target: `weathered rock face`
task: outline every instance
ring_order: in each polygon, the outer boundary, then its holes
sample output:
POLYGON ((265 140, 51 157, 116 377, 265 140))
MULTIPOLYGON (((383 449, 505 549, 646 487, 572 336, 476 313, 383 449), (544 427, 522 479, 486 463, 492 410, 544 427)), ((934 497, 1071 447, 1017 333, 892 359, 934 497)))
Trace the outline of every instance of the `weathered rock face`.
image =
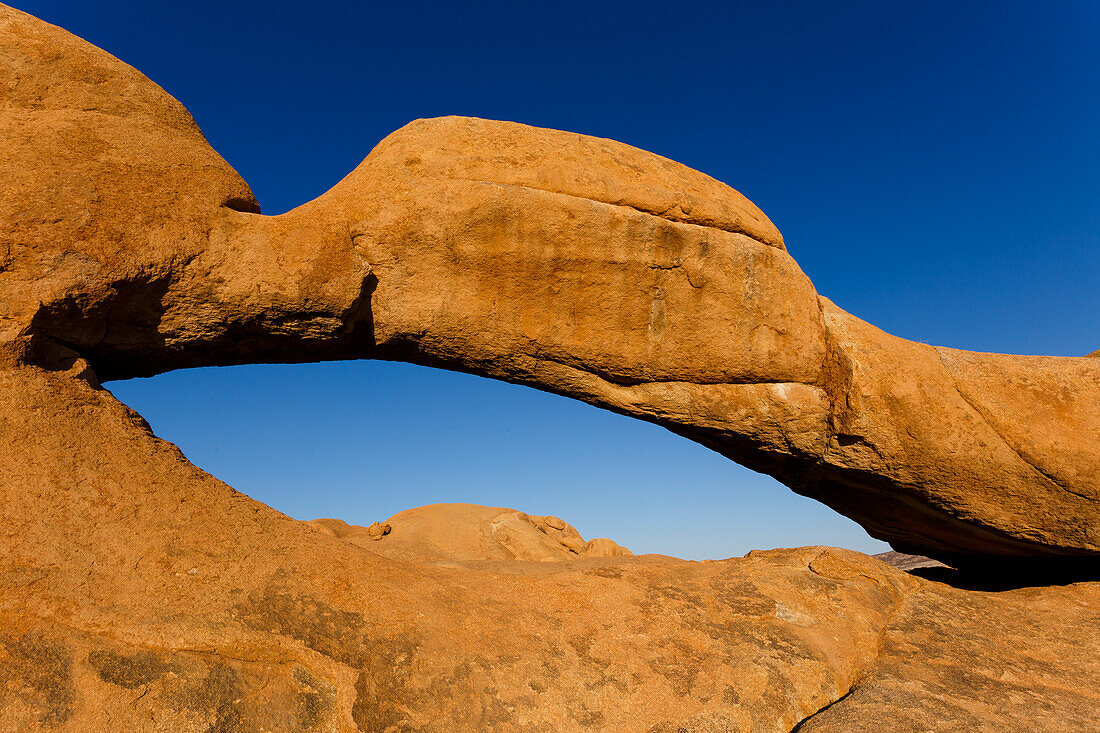
POLYGON ((387 138, 352 175, 320 199, 279 217, 259 217, 247 186, 209 147, 183 108, 138 72, 61 30, 0 5, 0 587, 0 730, 347 731, 754 731, 894 729, 1087 730, 1100 703, 1100 583, 990 591, 960 590, 902 572, 860 554, 820 547, 772 551, 719 562, 692 563, 664 557, 590 556, 564 521, 497 509, 408 512, 360 530, 333 521, 309 527, 241 495, 195 467, 96 382, 185 366, 251 361, 375 357, 431 363, 530 384, 659 423, 773 475, 845 512, 900 547, 956 559, 1095 556, 1098 360, 975 355, 907 342, 882 333, 818 297, 760 210, 726 186, 667 160, 613 142, 516 125, 454 118, 416 122, 387 138), (496 521, 511 558, 566 552, 570 562, 486 562, 480 533, 496 521))
POLYGON ((157 323, 156 301, 183 263, 208 247, 208 232, 224 206, 259 210, 248 186, 208 144, 184 107, 140 73, 88 43, 16 11, 0 6, 0 132, 3 152, 0 163, 0 364, 24 359, 30 334, 84 351, 98 344, 141 339, 131 334, 157 323))
POLYGON ((877 664, 842 701, 807 719, 798 731, 808 733, 874 733, 885 730, 912 733, 931 731, 1050 731, 1095 729, 1097 721, 1081 717, 1071 721, 1064 714, 1070 710, 1100 709, 1100 697, 1095 686, 1099 666, 1095 658, 1084 658, 1080 651, 1097 649, 1096 621, 1100 621, 1097 605, 1097 583, 985 592, 960 590, 937 583, 926 583, 922 591, 909 596, 885 630, 877 664), (1069 682, 1056 693, 1049 688, 1054 679, 1069 682))
POLYGON ((463 117, 416 121, 384 140, 353 173, 322 197, 280 217, 260 217, 246 185, 209 147, 183 107, 138 73, 96 48, 13 10, 4 10, 2 23, 5 150, 0 224, 6 247, 0 275, 0 352, 5 363, 64 368, 82 356, 104 380, 187 366, 254 361, 373 357, 430 363, 537 386, 660 424, 762 471, 848 515, 897 548, 964 563, 989 556, 1100 556, 1100 364, 1096 360, 972 354, 894 339, 819 298, 768 219, 742 195, 696 171, 611 140, 463 117))

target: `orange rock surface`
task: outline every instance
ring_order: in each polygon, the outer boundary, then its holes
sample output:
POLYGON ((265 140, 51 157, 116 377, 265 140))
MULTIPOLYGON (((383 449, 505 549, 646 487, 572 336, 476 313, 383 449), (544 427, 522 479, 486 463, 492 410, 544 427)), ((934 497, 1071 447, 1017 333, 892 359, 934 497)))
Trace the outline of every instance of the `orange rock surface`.
POLYGON ((262 217, 245 182, 212 150, 182 106, 136 70, 60 29, 0 5, 0 635, 0 730, 126 731, 722 731, 865 730, 1089 730, 1100 703, 1099 585, 1080 574, 1100 553, 1097 498, 1100 365, 1096 360, 975 354, 909 342, 884 334, 819 297, 760 210, 726 185, 665 159, 609 140, 459 117, 414 122, 385 139, 351 175, 319 199, 279 217, 262 217), (400 358, 538 386, 666 426, 826 502, 897 547, 973 567, 1010 569, 1030 560, 1076 569, 1066 584, 967 589, 960 575, 917 577, 857 553, 825 548, 776 550, 713 563, 618 554, 612 541, 588 542, 560 519, 478 507, 411 510, 360 531, 330 520, 310 527, 251 500, 196 468, 99 382, 198 365, 337 358, 400 358))

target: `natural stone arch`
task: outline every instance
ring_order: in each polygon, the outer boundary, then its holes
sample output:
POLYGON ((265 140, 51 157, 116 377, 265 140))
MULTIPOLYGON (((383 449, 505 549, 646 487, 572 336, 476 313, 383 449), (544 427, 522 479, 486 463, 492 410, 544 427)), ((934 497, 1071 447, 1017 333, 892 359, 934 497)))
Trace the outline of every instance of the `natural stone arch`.
POLYGON ((542 388, 662 425, 830 505, 898 548, 960 562, 985 556, 1096 556, 1100 549, 1099 485, 1100 365, 1094 359, 989 355, 927 346, 892 337, 842 311, 817 293, 785 249, 781 235, 759 209, 730 187, 674 162, 610 140, 465 117, 415 121, 385 139, 355 171, 322 197, 280 216, 262 217, 247 186, 208 145, 182 106, 131 68, 71 36, 54 35, 8 11, 4 41, 10 79, 3 119, 11 153, 0 165, 10 190, 4 199, 0 346, 5 364, 63 368, 82 359, 104 381, 199 365, 357 358, 395 359, 456 369, 542 388))
MULTIPOLYGON (((780 475, 840 477, 832 502, 854 501, 868 484, 912 504, 886 529, 911 528, 930 510, 950 540, 973 548, 1001 510, 964 496, 966 485, 940 480, 961 456, 925 453, 931 434, 905 406, 935 403, 945 373, 962 374, 960 396, 1011 442, 1016 418, 1045 429, 1012 446, 1069 490, 1061 501, 1010 482, 993 444, 970 446, 1011 493, 1003 501, 1015 511, 1030 495, 1035 515, 978 550, 1094 554, 1070 526, 1096 527, 1085 480, 1071 471, 1094 444, 1094 373, 1084 361, 982 357, 895 341, 822 302, 809 330, 786 336, 805 347, 787 361, 763 339, 730 366, 703 348, 698 362, 637 351, 638 342, 569 341, 563 327, 522 348, 524 300, 494 319, 491 340, 417 277, 435 266, 467 262, 471 251, 418 252, 462 202, 446 198, 466 185, 435 165, 395 218, 362 215, 401 185, 402 169, 368 164, 328 196, 281 218, 257 217, 249 189, 209 147, 183 108, 135 70, 59 29, 0 5, 0 498, 0 728, 7 730, 572 730, 621 724, 640 730, 844 731, 984 726, 1006 731, 1083 730, 1094 724, 1098 684, 1095 582, 984 593, 930 582, 855 552, 817 547, 749 553, 748 557, 698 563, 657 556, 466 564, 395 560, 309 527, 244 496, 195 467, 96 382, 96 373, 113 378, 189 365, 370 356, 420 360, 535 384, 665 424, 780 475), (1040 392, 1031 417, 1000 406, 991 385, 1013 379, 1040 392), (825 441, 803 441, 822 424, 813 405, 828 405, 825 441), (927 394, 910 392, 916 368, 928 367, 927 394), (1086 404, 1051 410, 1076 396, 1086 404), (1058 440, 1057 458, 1042 437, 1058 440)), ((657 158, 606 141, 477 121, 423 122, 430 137, 483 126, 490 140, 449 142, 497 153, 509 134, 571 142, 548 153, 547 171, 583 151, 587 165, 609 155, 653 184, 677 179, 673 195, 704 185, 705 204, 671 207, 620 189, 611 205, 588 190, 490 196, 505 224, 537 215, 595 214, 663 246, 664 255, 602 262, 663 279, 664 308, 653 308, 655 288, 616 290, 624 307, 642 296, 644 333, 659 341, 691 335, 679 309, 735 281, 699 281, 698 262, 667 249, 686 230, 721 239, 728 262, 747 257, 778 266, 738 282, 809 288, 750 204, 716 182, 657 158)), ((539 298, 554 294, 535 277, 553 250, 489 263, 494 293, 517 266, 539 298)), ((558 190, 570 180, 484 184, 558 190)), ((449 288, 479 275, 447 269, 449 288)), ((388 142, 416 142, 413 127, 388 142)), ((581 267, 557 254, 562 273, 581 267)), ((580 316, 599 310, 579 299, 580 316)))

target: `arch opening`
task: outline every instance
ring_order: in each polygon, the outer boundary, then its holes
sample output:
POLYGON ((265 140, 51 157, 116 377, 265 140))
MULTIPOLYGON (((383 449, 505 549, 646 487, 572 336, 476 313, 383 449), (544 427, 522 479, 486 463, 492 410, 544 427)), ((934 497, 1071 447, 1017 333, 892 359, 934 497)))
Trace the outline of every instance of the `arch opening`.
POLYGON ((756 549, 822 544, 875 553, 890 549, 854 522, 811 499, 797 495, 771 477, 750 470, 658 426, 535 389, 444 370, 392 362, 365 360, 313 364, 216 367, 173 371, 151 378, 109 382, 115 396, 147 418, 157 435, 178 445, 191 462, 246 494, 298 520, 332 517, 365 526, 407 509, 435 503, 466 503, 513 508, 530 514, 560 516, 578 528, 584 537, 608 537, 638 554, 657 553, 694 560, 727 558, 756 549))

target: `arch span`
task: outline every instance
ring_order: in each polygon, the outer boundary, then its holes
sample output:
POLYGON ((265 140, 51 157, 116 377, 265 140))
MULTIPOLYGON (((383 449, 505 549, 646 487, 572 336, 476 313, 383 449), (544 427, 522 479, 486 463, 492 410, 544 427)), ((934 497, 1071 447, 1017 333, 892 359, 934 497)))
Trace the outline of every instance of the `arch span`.
POLYGON ((456 117, 415 121, 383 140, 355 171, 320 198, 278 217, 261 216, 245 183, 208 145, 182 105, 125 64, 70 36, 70 55, 49 64, 29 50, 28 32, 4 35, 5 57, 38 66, 35 85, 16 86, 2 121, 13 147, 0 172, 14 184, 0 206, 9 248, 0 267, 0 357, 9 367, 32 363, 59 370, 85 359, 100 379, 117 379, 191 366, 270 361, 377 358, 440 366, 538 387, 665 426, 834 507, 898 549, 958 562, 993 557, 1100 556, 1100 363, 1094 359, 989 355, 928 346, 889 336, 822 298, 786 251, 780 233, 757 207, 730 187, 667 159, 609 140, 509 123, 456 117))

